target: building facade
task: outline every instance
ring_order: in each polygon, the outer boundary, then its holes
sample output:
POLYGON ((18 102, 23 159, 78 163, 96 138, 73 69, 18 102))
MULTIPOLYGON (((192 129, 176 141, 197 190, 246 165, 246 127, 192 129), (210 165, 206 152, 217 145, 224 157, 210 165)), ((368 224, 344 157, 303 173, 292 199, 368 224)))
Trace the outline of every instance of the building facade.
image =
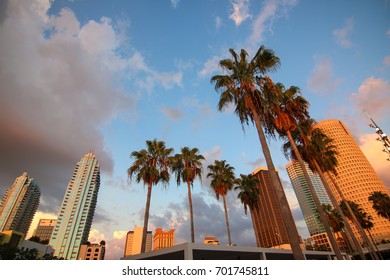
MULTIPOLYGON (((316 127, 320 128, 327 136, 333 139, 333 144, 336 146, 338 154, 337 156, 338 164, 336 168, 337 175, 333 177, 346 200, 352 201, 360 205, 365 212, 372 217, 372 222, 375 226, 369 230, 374 239, 378 242, 384 239, 390 239, 390 221, 378 216, 368 198, 374 191, 378 191, 389 194, 385 186, 363 153, 353 136, 343 122, 339 120, 326 120, 316 124, 316 127)), ((332 192, 340 204, 341 198, 330 178, 326 176, 327 180, 332 192)), ((355 227, 355 236, 360 237, 355 227)))
POLYGON ((170 247, 175 245, 174 237, 175 233, 175 231, 176 230, 172 229, 168 231, 163 231, 163 229, 161 228, 157 228, 155 231, 155 233, 153 239, 153 250, 158 250, 163 248, 170 247))
POLYGON ((81 245, 87 243, 96 205, 98 193, 100 186, 100 166, 94 154, 90 151, 76 164, 71 181, 69 183, 59 212, 57 218, 57 222, 55 226, 49 243, 55 250, 54 255, 60 258, 75 260, 77 259, 81 245))
POLYGON ((49 242, 57 220, 55 219, 40 219, 36 228, 33 233, 33 236, 39 237, 40 241, 42 242, 47 240, 49 242))
MULTIPOLYGON (((326 232, 325 229, 321 221, 320 222, 318 211, 311 193, 307 182, 304 176, 303 171, 298 161, 292 161, 286 165, 286 169, 294 190, 310 234, 311 236, 326 232)), ((321 204, 327 204, 331 205, 331 202, 327 194, 324 186, 319 176, 311 171, 307 163, 305 163, 305 168, 309 175, 311 181, 313 185, 318 198, 321 204)))
POLYGON ((100 244, 85 244, 81 245, 78 258, 80 260, 104 260, 105 252, 105 243, 101 242, 100 244))
MULTIPOLYGON (((142 239, 143 227, 134 227, 134 229, 133 230, 128 232, 126 238, 125 248, 124 253, 124 257, 142 253, 141 252, 141 247, 142 239)), ((152 250, 152 231, 147 231, 146 243, 145 252, 148 252, 152 250)))
POLYGON ((262 167, 255 170, 252 175, 256 176, 259 181, 258 188, 260 192, 259 196, 258 207, 251 211, 251 216, 254 228, 257 246, 268 248, 276 246, 280 246, 283 244, 290 244, 282 215, 279 201, 277 199, 275 191, 273 187, 269 173, 267 169, 262 167))
POLYGON ((38 185, 33 178, 29 177, 25 171, 21 176, 17 177, 10 189, 9 187, 0 202, 0 232, 11 230, 22 233, 26 235, 39 205, 40 197, 41 193, 38 185))

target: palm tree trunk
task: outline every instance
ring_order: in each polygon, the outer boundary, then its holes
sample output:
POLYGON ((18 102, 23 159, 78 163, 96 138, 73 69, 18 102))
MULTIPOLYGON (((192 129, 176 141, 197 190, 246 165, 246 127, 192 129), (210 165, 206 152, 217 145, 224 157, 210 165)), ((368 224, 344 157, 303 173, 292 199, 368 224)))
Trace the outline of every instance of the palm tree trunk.
POLYGON ((337 258, 337 259, 342 260, 343 258, 340 251, 339 247, 330 227, 320 201, 319 200, 317 194, 310 178, 307 171, 306 167, 300 154, 292 137, 290 130, 287 131, 287 136, 288 138, 295 155, 300 165, 309 188, 311 194, 318 211, 320 219, 325 229, 333 249, 337 258))
POLYGON ((344 201, 348 211, 350 214, 352 218, 352 220, 357 228, 362 238, 364 243, 368 246, 369 251, 372 256, 373 259, 377 259, 378 260, 379 258, 374 249, 373 246, 367 236, 359 221, 357 219, 354 213, 349 204, 345 198, 344 194, 341 191, 337 183, 330 172, 327 172, 328 176, 331 180, 342 201, 344 201))
POLYGON ((141 253, 144 253, 146 249, 147 230, 149 215, 150 206, 152 187, 152 183, 149 183, 148 186, 147 193, 147 197, 145 210, 144 219, 144 223, 143 230, 141 248, 141 253))
POLYGON ((362 260, 365 260, 366 258, 363 252, 362 248, 353 231, 351 227, 339 205, 336 199, 331 191, 322 171, 316 160, 314 160, 314 163, 321 180, 330 199, 333 205, 333 206, 340 215, 341 218, 348 232, 351 239, 352 239, 352 243, 358 252, 362 260))
POLYGON ((190 215, 191 233, 191 242, 194 243, 195 243, 194 230, 193 210, 192 200, 191 189, 191 185, 190 181, 187 182, 188 188, 188 197, 189 205, 190 215))
POLYGON ((231 246, 232 245, 230 232, 230 228, 229 224, 227 208, 226 204, 226 200, 225 195, 221 196, 223 197, 223 202, 225 214, 226 226, 227 226, 228 240, 228 244, 231 246))
POLYGON ((281 183, 275 169, 262 126, 261 120, 255 108, 253 103, 249 97, 246 101, 253 115, 254 122, 256 127, 263 152, 272 184, 274 188, 275 194, 279 203, 281 209, 281 213, 285 224, 286 230, 290 243, 292 251, 293 256, 295 260, 304 260, 305 258, 300 246, 299 235, 286 197, 281 183))

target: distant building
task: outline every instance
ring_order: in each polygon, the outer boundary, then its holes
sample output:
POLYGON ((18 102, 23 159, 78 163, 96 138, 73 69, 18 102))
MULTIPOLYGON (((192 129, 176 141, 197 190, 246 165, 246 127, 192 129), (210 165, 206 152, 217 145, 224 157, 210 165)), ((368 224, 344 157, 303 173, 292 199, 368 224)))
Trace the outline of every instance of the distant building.
POLYGON ((219 245, 220 243, 221 242, 217 240, 216 236, 205 236, 203 242, 205 244, 215 245, 219 245))
MULTIPOLYGON (((290 179, 306 223, 309 231, 310 235, 314 235, 326 232, 325 231, 325 228, 320 220, 317 208, 315 204, 314 199, 311 193, 307 182, 304 176, 303 171, 298 161, 292 161, 286 165, 287 172, 290 179)), ((331 205, 331 202, 327 194, 324 186, 319 176, 311 171, 307 163, 305 163, 305 168, 309 175, 311 181, 313 185, 318 198, 321 204, 327 204, 331 205)))
POLYGON ((77 260, 81 245, 87 242, 96 206, 98 193, 100 186, 100 166, 94 154, 90 151, 77 163, 71 179, 69 183, 59 212, 57 218, 57 222, 55 226, 49 243, 55 250, 54 255, 60 258, 72 260, 77 260))
POLYGON ((80 260, 104 260, 105 252, 105 243, 101 242, 100 244, 87 244, 81 245, 78 258, 80 260))
POLYGON ((56 224, 57 219, 40 219, 36 229, 34 230, 33 235, 34 236, 39 237, 40 241, 42 242, 47 240, 48 243, 50 239, 53 231, 56 224))
MULTIPOLYGON (((128 232, 126 238, 125 248, 124 253, 124 257, 142 253, 141 252, 141 247, 142 239, 143 227, 134 227, 134 229, 133 230, 128 232)), ((146 244, 145 252, 148 252, 152 250, 152 231, 147 231, 146 244)))
POLYGON ((172 229, 168 231, 163 231, 162 228, 157 228, 155 231, 154 237, 153 240, 153 250, 158 250, 163 248, 170 247, 175 245, 174 237, 175 233, 175 231, 176 230, 172 229))
MULTIPOLYGON (((371 221, 374 225, 370 230, 372 237, 378 242, 384 240, 390 239, 390 221, 377 215, 376 211, 372 207, 372 203, 368 199, 372 192, 379 191, 390 195, 384 184, 379 177, 355 140, 353 136, 343 122, 339 120, 326 120, 317 123, 315 127, 319 128, 329 137, 333 139, 332 145, 335 145, 338 153, 336 156, 338 163, 336 170, 337 174, 334 178, 338 185, 346 200, 352 201, 360 205, 367 214, 372 217, 371 221)), ((333 185, 329 177, 325 176, 333 194, 338 202, 341 203, 341 197, 333 185)), ((356 228, 352 225, 356 237, 360 237, 356 228)), ((384 156, 383 160, 385 163, 386 159, 384 156)))
POLYGON ((280 246, 283 244, 290 244, 285 225, 282 215, 280 203, 277 198, 275 191, 270 178, 269 172, 266 168, 260 167, 253 172, 252 175, 256 176, 259 181, 258 188, 260 192, 259 197, 258 207, 251 211, 251 216, 254 229, 257 246, 268 248, 275 246, 280 246))
POLYGON ((33 178, 29 177, 25 171, 21 176, 17 177, 10 189, 9 187, 0 202, 0 232, 11 230, 22 233, 26 235, 28 231, 34 216, 38 208, 41 193, 39 187, 33 178))

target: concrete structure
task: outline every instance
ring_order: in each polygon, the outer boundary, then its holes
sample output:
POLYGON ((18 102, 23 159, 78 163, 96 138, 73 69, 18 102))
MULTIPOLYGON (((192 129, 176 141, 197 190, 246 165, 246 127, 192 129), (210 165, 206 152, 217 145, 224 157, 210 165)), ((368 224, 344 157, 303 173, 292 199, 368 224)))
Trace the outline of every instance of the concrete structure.
MULTIPOLYGON (((215 246, 211 246, 206 244, 192 243, 184 243, 175 246, 145 253, 121 258, 121 260, 293 260, 292 250, 289 250, 253 247, 235 246, 227 246, 223 245, 215 246)), ((315 260, 324 260, 335 259, 335 255, 331 252, 307 251, 303 251, 306 259, 315 260)), ((347 254, 343 253, 344 259, 350 259, 347 254)))
MULTIPOLYGON (((315 204, 314 199, 311 193, 307 182, 304 176, 303 171, 298 161, 292 161, 286 165, 286 169, 294 190, 308 228, 310 235, 315 235, 320 234, 325 232, 325 228, 320 220, 317 208, 315 204)), ((327 204, 331 205, 331 202, 327 194, 324 186, 320 179, 319 175, 313 173, 309 167, 307 163, 305 163, 305 168, 309 175, 311 181, 315 189, 318 198, 321 204, 327 204)))
POLYGON ((78 258, 80 260, 104 260, 105 252, 105 243, 101 244, 85 244, 81 245, 78 258))
POLYGON ((28 240, 24 240, 20 246, 20 250, 23 251, 27 250, 36 249, 38 252, 37 259, 39 259, 43 257, 45 255, 53 255, 54 253, 54 249, 50 246, 28 240))
POLYGON ((157 228, 155 231, 155 233, 153 239, 153 250, 158 250, 163 248, 170 247, 175 245, 175 241, 174 236, 175 231, 176 230, 172 229, 168 231, 163 231, 162 228, 157 228))
POLYGON ((89 234, 93 218, 97 200, 98 193, 100 186, 100 167, 94 154, 90 151, 77 163, 71 180, 68 185, 60 211, 57 218, 57 222, 54 229, 49 243, 55 250, 55 256, 66 259, 75 260, 77 259, 81 245, 86 244, 89 234))
POLYGON ((19 248, 23 242, 25 235, 24 233, 18 232, 11 230, 6 231, 0 232, 0 245, 6 244, 10 244, 11 246, 19 248))
POLYGON ((204 239, 203 244, 215 245, 219 245, 220 243, 215 236, 205 236, 204 239))
POLYGON ((9 187, 0 202, 0 232, 2 231, 13 230, 22 233, 26 235, 28 231, 34 216, 38 208, 41 193, 39 187, 33 178, 29 177, 25 171, 21 176, 17 177, 10 189, 9 187))
MULTIPOLYGON (((141 252, 141 248, 142 238, 143 227, 134 227, 133 231, 129 231, 127 234, 126 239, 124 254, 124 257, 142 253, 141 252)), ((147 231, 146 243, 145 252, 148 252, 152 250, 152 231, 147 231)))
MULTIPOLYGON (((390 221, 378 216, 372 207, 372 203, 367 198, 375 191, 379 191, 390 195, 385 186, 359 147, 353 136, 342 121, 336 120, 326 120, 316 124, 316 127, 320 128, 325 134, 334 140, 333 143, 337 148, 338 156, 337 154, 338 165, 336 168, 337 174, 334 178, 341 191, 347 200, 352 201, 360 205, 365 212, 373 218, 372 221, 374 226, 370 231, 374 239, 379 242, 384 239, 386 240, 390 239, 390 221)), ((339 203, 341 198, 327 175, 327 180, 335 197, 339 203)), ((355 228, 356 237, 360 236, 355 228)))
POLYGON ((55 219, 40 219, 36 229, 34 231, 32 236, 34 236, 39 237, 41 242, 46 240, 49 242, 57 220, 55 219))
POLYGON ((251 216, 254 229, 257 246, 267 248, 275 246, 279 246, 282 244, 290 244, 282 215, 279 201, 277 199, 276 194, 272 185, 268 170, 262 167, 255 170, 252 174, 258 178, 259 182, 258 187, 260 191, 258 206, 254 211, 251 211, 251 216))

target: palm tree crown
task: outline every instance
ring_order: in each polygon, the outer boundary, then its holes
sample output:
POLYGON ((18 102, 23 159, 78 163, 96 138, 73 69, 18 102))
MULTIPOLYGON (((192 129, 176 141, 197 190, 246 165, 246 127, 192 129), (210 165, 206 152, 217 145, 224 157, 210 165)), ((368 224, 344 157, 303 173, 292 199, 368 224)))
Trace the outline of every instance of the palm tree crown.
POLYGON ((259 182, 259 181, 255 176, 251 175, 246 175, 240 174, 240 178, 237 178, 235 182, 236 187, 233 189, 239 191, 237 198, 241 201, 244 206, 244 211, 246 215, 247 213, 247 207, 251 210, 258 207, 258 204, 260 192, 257 186, 259 182))
POLYGON ((379 216, 383 217, 390 220, 390 198, 388 194, 378 191, 374 191, 369 197, 369 202, 370 200, 373 204, 372 206, 373 208, 379 216))

